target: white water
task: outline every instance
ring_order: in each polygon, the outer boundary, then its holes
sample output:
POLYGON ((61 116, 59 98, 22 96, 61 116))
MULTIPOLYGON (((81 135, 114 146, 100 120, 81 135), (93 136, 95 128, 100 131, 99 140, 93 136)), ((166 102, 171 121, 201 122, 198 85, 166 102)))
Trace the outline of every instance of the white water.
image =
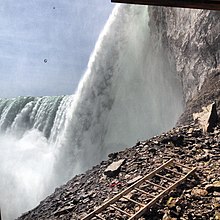
POLYGON ((61 135, 66 118, 66 113, 70 105, 74 98, 73 96, 61 97, 44 97, 40 98, 28 97, 20 97, 16 99, 6 100, 0 100, 0 131, 1 129, 0 139, 0 205, 2 212, 2 216, 4 220, 17 218, 21 213, 30 209, 37 205, 44 197, 53 191, 57 184, 54 180, 54 166, 56 159, 56 151, 57 147, 56 143, 61 135))
POLYGON ((0 126, 2 135, 0 141, 0 196, 0 205, 2 209, 4 219, 11 219, 18 215, 22 212, 35 206, 44 196, 52 191, 54 186, 64 182, 75 174, 81 172, 105 158, 109 152, 120 150, 133 144, 138 140, 145 139, 168 129, 173 126, 182 110, 182 99, 181 86, 174 73, 171 72, 159 44, 153 47, 149 37, 148 18, 147 7, 139 6, 117 6, 114 10, 98 40, 94 51, 90 59, 87 70, 80 83, 74 97, 50 97, 8 100, 2 100, 0 104, 0 126))

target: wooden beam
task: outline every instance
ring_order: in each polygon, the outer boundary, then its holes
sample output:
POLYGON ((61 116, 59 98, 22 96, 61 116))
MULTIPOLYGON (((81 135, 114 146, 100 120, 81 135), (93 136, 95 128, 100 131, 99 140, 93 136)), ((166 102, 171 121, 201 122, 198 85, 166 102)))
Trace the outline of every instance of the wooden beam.
POLYGON ((134 189, 135 187, 139 187, 145 180, 149 179, 155 175, 157 173, 164 169, 164 167, 165 167, 173 163, 173 161, 175 160, 171 159, 165 163, 158 168, 142 178, 136 182, 134 183, 129 187, 125 189, 117 195, 109 200, 107 201, 98 208, 93 211, 87 215, 81 220, 89 220, 97 214, 99 213, 108 207, 124 196, 134 189))
POLYGON ((151 207, 162 198, 167 194, 174 189, 188 178, 191 174, 195 172, 196 168, 195 168, 191 170, 188 174, 183 177, 178 181, 174 184, 169 187, 164 191, 162 192, 156 197, 151 201, 144 207, 138 211, 135 215, 129 218, 128 220, 135 220, 139 218, 145 213, 148 208, 149 210, 149 207, 151 207))
MULTIPOLYGON (((195 168, 191 170, 180 179, 176 181, 171 185, 167 188, 161 187, 160 185, 153 183, 148 179, 150 179, 161 171, 166 169, 168 165, 169 166, 172 165, 176 165, 174 160, 172 159, 162 165, 158 168, 134 183, 126 189, 121 192, 117 195, 109 200, 105 202, 98 208, 90 213, 81 220, 91 220, 94 216, 98 216, 100 219, 104 219, 102 217, 100 218, 98 214, 99 214, 104 210, 109 208, 110 207, 128 216, 128 220, 136 220, 140 217, 150 208, 155 204, 164 196, 169 192, 175 188, 181 183, 190 175, 197 169, 195 168), (149 202, 146 204, 142 201, 143 202, 136 201, 133 197, 132 200, 128 194, 129 194, 134 190, 141 192, 143 195, 147 195, 148 197, 148 193, 141 189, 139 189, 144 182, 148 182, 148 183, 164 189, 162 192, 161 192, 157 190, 157 195, 153 196, 150 196, 152 200, 146 200, 149 202), (123 198, 133 203, 138 205, 140 209, 136 212, 134 209, 128 212, 117 207, 117 202, 122 198, 123 198)), ((179 177, 179 174, 177 174, 177 177, 179 177)), ((114 219, 116 218, 111 218, 114 219)))
POLYGON ((145 5, 162 6, 175 7, 186 8, 201 9, 216 10, 220 10, 220 0, 179 0, 111 0, 111 2, 116 3, 136 4, 145 5))

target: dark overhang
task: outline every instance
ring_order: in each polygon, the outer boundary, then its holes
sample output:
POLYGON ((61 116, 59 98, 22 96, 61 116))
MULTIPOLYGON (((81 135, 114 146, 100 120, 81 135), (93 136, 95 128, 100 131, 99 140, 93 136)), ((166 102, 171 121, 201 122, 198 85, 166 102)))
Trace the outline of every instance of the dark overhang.
POLYGON ((201 9, 216 10, 220 10, 220 0, 189 0, 191 1, 187 0, 111 0, 111 2, 116 3, 138 4, 145 5, 163 6, 174 7, 188 8, 201 9))

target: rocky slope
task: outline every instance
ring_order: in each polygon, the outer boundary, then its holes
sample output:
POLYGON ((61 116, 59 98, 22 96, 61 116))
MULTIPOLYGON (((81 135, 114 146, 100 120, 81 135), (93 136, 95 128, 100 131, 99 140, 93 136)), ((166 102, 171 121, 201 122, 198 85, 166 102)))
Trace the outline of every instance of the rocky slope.
MULTIPOLYGON (((200 128, 193 124, 188 126, 178 127, 173 129, 167 133, 154 137, 149 140, 139 142, 134 146, 118 153, 113 153, 109 155, 109 160, 105 161, 83 174, 76 176, 65 185, 56 189, 54 193, 39 204, 39 206, 28 212, 18 219, 28 220, 41 219, 81 219, 87 213, 91 211, 105 200, 110 198, 128 186, 129 182, 136 177, 145 175, 159 166, 170 158, 176 158, 178 161, 191 167, 197 167, 196 175, 183 184, 165 198, 144 217, 144 219, 189 219, 218 219, 220 211, 220 196, 219 192, 220 188, 220 147, 220 127, 216 128, 213 133, 203 134, 200 128), (124 158, 125 162, 122 166, 119 174, 113 177, 108 177, 103 173, 109 164, 124 158), (214 189, 209 186, 214 183, 219 185, 214 189)), ((111 219, 111 213, 109 213, 109 219, 111 219)), ((123 217, 118 219, 124 219, 123 217)))

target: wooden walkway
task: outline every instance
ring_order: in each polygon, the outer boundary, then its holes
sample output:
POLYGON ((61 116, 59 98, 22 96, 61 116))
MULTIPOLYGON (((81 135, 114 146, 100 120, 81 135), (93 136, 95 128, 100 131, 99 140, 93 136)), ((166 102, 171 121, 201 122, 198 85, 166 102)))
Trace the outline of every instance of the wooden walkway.
POLYGON ((116 3, 136 4, 147 5, 162 6, 175 7, 188 8, 201 9, 216 10, 220 10, 220 0, 111 0, 111 2, 116 3))
POLYGON ((142 178, 124 190, 120 193, 103 204, 98 208, 83 218, 82 220, 96 220, 100 219, 102 220, 109 219, 109 213, 111 213, 111 219, 119 219, 132 220, 140 218, 143 214, 162 198, 172 190, 176 188, 181 183, 186 180, 186 178, 194 172, 196 168, 192 169, 184 165, 178 164, 175 160, 171 159, 152 172, 142 178))

